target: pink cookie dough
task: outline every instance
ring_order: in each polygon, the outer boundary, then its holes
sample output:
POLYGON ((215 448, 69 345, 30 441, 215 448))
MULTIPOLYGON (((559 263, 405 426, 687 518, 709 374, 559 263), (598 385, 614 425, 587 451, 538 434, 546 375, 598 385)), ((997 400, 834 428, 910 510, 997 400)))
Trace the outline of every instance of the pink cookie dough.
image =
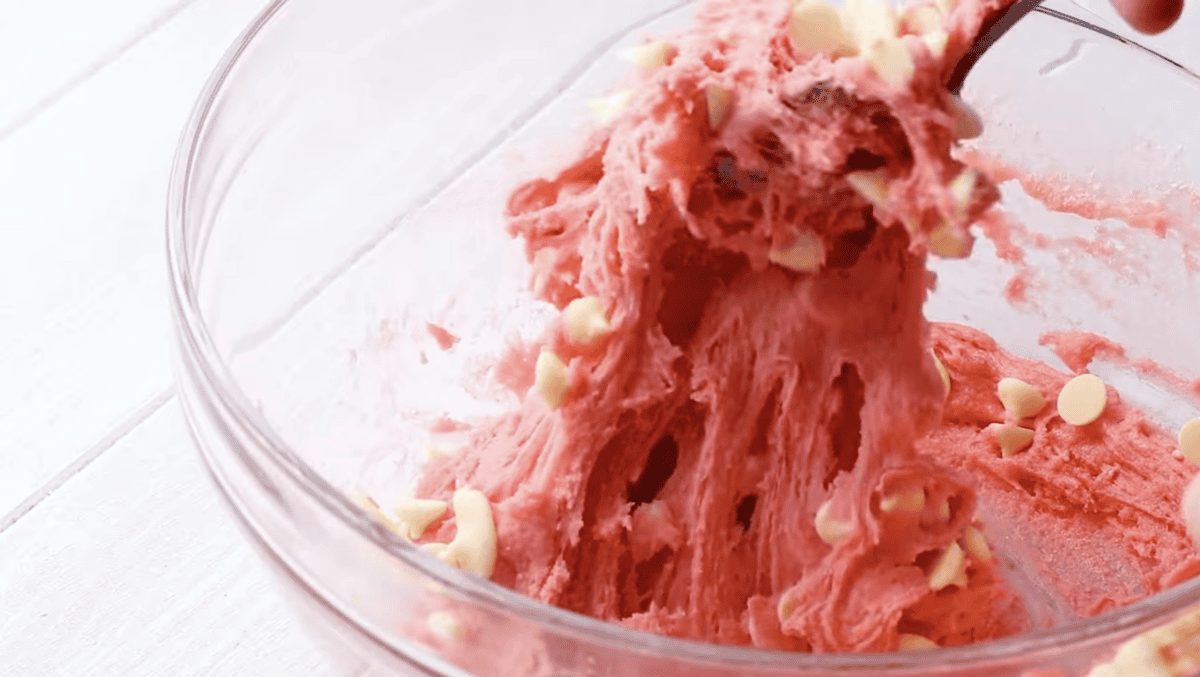
MULTIPOLYGON (((514 346, 495 374, 523 395, 522 406, 492 421, 474 422, 464 451, 430 462, 417 487, 417 496, 446 499, 459 487, 479 488, 491 502, 500 544, 493 580, 537 600, 632 628, 710 642, 817 652, 893 651, 907 632, 949 647, 1016 634, 1059 619, 1092 615, 1163 589, 1196 572, 1197 560, 1179 515, 1179 497, 1193 472, 1173 455, 1174 441, 1110 391, 1108 408, 1096 423, 1076 429, 1055 415, 1054 396, 1070 375, 1006 353, 978 330, 926 322, 921 308, 935 280, 925 267, 930 238, 949 237, 969 248, 966 227, 991 210, 999 191, 981 174, 963 202, 947 186, 967 168, 954 158, 956 115, 941 83, 983 20, 1004 3, 962 0, 945 20, 949 38, 944 57, 908 37, 915 73, 905 87, 883 82, 864 58, 797 57, 789 38, 790 0, 706 0, 698 6, 692 32, 672 39, 670 64, 642 76, 630 107, 598 131, 578 158, 556 174, 516 187, 508 204, 508 229, 526 243, 534 292, 559 308, 584 295, 601 299, 612 331, 588 347, 571 344, 560 320, 547 328, 541 346, 514 346), (1035 431, 1033 445, 1005 459, 987 427, 1006 420, 995 386, 1003 376, 1021 378, 1046 395, 1046 408, 1022 424, 1035 431), (970 526, 986 534, 997 557, 966 553, 965 579, 933 591, 929 577, 944 549, 963 541, 970 526), (539 348, 565 361, 570 385, 564 405, 552 410, 531 384, 539 348), (802 236, 820 244, 821 264, 797 271, 772 261, 802 236), (887 202, 874 205, 849 185, 847 172, 879 170, 887 178, 887 202), (819 536, 813 520, 827 501, 827 516, 847 527, 848 536, 830 545, 819 536), (925 496, 920 510, 883 510, 883 499, 913 490, 925 496), (713 127, 707 101, 729 92, 729 104, 713 127), (935 352, 951 374, 948 395, 935 365, 935 352), (1025 572, 1033 588, 1016 582, 1005 562, 1025 572)), ((432 527, 422 540, 450 541, 456 528, 451 515, 432 527)))

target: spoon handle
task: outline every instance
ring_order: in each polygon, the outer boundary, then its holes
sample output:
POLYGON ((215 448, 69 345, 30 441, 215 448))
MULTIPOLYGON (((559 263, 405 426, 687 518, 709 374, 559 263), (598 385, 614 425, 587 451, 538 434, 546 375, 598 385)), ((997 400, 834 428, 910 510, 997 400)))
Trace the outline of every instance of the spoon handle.
POLYGON ((975 41, 954 67, 946 83, 947 89, 954 94, 959 94, 968 73, 978 60, 1010 27, 1027 14, 1040 6, 1043 0, 1017 0, 1014 4, 985 18, 975 41))

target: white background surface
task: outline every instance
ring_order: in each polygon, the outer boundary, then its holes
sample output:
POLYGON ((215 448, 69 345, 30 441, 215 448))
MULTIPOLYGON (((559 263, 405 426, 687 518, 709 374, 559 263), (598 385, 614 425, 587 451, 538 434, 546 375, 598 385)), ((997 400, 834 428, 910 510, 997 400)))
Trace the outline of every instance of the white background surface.
POLYGON ((165 276, 164 214, 168 172, 178 135, 203 84, 225 50, 265 4, 264 0, 43 0, 0 3, 0 350, 0 676, 323 676, 331 673, 279 600, 204 475, 173 396, 165 276))
MULTIPOLYGON (((283 607, 213 491, 188 438, 173 392, 169 361, 163 222, 168 172, 179 132, 207 76, 229 44, 265 4, 264 0, 13 0, 0 6, 0 676, 325 676, 331 672, 283 607)), ((1180 27, 1150 43, 1195 66, 1200 23, 1200 2, 1193 1, 1180 27)), ((1111 17, 1104 0, 1088 0, 1087 5, 1111 17)))

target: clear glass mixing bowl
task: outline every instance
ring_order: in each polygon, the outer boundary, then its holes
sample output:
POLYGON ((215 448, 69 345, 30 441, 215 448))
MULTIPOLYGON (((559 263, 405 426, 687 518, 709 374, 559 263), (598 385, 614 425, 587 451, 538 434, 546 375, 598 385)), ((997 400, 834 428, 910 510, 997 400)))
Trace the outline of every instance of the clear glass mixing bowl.
MULTIPOLYGON (((356 488, 385 499, 401 495, 420 470, 436 417, 493 414, 514 404, 502 390, 478 385, 509 337, 533 338, 553 311, 530 296, 521 245, 505 236, 501 219, 507 189, 568 156, 590 123, 585 100, 611 91, 629 66, 617 56, 624 47, 686 27, 691 7, 668 0, 390 0, 289 0, 273 3, 235 45, 209 83, 184 134, 173 175, 168 218, 180 392, 197 445, 237 520, 345 674, 571 676, 931 675, 1084 674, 1130 636, 1176 619, 1200 598, 1200 581, 1193 580, 1127 608, 1020 637, 956 649, 876 655, 802 655, 700 644, 632 631, 543 605, 442 564, 379 525, 345 495, 356 488), (462 339, 449 350, 440 349, 426 322, 446 328, 462 339)), ((1088 329, 1123 343, 1132 357, 1151 357, 1186 380, 1200 377, 1193 337, 1200 335, 1195 278, 1195 192, 1200 166, 1199 86, 1193 75, 1109 33, 1045 13, 1030 15, 991 49, 968 80, 963 95, 981 111, 987 130, 972 148, 1076 196, 1110 195, 1110 210, 1091 219, 1049 211, 1011 180, 1002 185, 1006 209, 1046 240, 1029 249, 1028 300, 1010 303, 1004 292, 1015 270, 983 239, 970 261, 936 263, 942 284, 927 306, 931 317, 977 325, 1018 354, 1055 361, 1035 339, 1045 329, 1088 329), (1174 215, 1169 228, 1155 230, 1154 214, 1161 206, 1174 215)), ((1169 428, 1197 414, 1192 400, 1119 364, 1092 366, 1169 428)))

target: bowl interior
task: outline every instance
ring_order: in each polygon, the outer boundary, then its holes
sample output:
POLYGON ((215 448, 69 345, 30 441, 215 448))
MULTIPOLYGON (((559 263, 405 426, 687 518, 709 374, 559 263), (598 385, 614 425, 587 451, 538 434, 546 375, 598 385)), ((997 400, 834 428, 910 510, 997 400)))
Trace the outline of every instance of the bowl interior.
MULTIPOLYGON (((438 3, 294 2, 281 4, 269 28, 235 61, 204 126, 190 191, 203 199, 195 282, 200 313, 243 404, 314 471, 341 490, 362 490, 385 502, 405 496, 430 451, 462 444, 453 433, 432 433, 439 419, 469 421, 503 412, 518 403, 492 371, 508 343, 536 338, 556 310, 531 296, 523 246, 506 235, 502 218, 507 192, 520 180, 561 166, 593 125, 586 102, 620 88, 630 66, 620 56, 626 47, 686 29, 692 5, 628 0, 608 3, 527 2, 517 14, 460 1, 438 3)), ((960 322, 985 330, 1013 353, 1062 364, 1038 339, 1045 331, 1091 331, 1123 344, 1130 358, 1150 358, 1165 369, 1158 375, 1101 360, 1091 368, 1168 430, 1200 413, 1194 394, 1180 387, 1200 378, 1200 366, 1189 338, 1200 333, 1195 271, 1200 140, 1189 113, 1200 108, 1200 82, 1154 55, 1061 18, 1035 13, 1020 22, 978 63, 963 92, 984 118, 986 132, 964 148, 1004 176, 1002 208, 1025 228, 1010 235, 1024 251, 1024 263, 1006 261, 990 238, 980 237, 970 260, 933 262, 940 283, 926 305, 930 319, 960 322), (1027 291, 1014 295, 1014 278, 1027 291)), ((1021 552, 1018 536, 1006 548, 1021 552)))

